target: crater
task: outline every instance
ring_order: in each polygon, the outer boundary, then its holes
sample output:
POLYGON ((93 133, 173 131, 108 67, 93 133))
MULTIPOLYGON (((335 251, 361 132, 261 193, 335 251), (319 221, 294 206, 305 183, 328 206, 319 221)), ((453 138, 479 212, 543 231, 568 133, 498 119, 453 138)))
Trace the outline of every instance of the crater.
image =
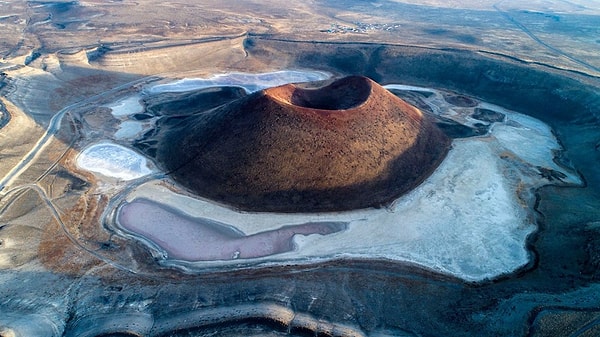
POLYGON ((287 104, 302 108, 321 110, 344 110, 354 108, 365 102, 368 98, 372 89, 371 82, 364 77, 355 76, 346 78, 346 80, 340 80, 335 82, 330 85, 317 89, 304 89, 295 85, 285 85, 265 90, 267 96, 277 100, 283 104, 287 104))
POLYGON ((493 110, 482 108, 475 108, 475 113, 471 117, 482 121, 493 123, 496 122, 500 122, 504 121, 505 117, 505 115, 499 112, 493 110))
POLYGON ((458 107, 473 107, 477 106, 477 102, 474 100, 470 98, 463 95, 445 95, 444 98, 447 102, 458 107))

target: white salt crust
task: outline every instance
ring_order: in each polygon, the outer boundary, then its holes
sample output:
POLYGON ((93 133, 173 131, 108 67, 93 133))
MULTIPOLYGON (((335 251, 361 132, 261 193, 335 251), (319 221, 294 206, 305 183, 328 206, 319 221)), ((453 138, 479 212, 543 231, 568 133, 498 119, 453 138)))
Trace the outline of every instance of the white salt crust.
POLYGON ((147 165, 147 159, 143 156, 132 150, 117 144, 106 142, 100 142, 87 147, 78 156, 76 162, 79 168, 101 175, 105 177, 114 178, 127 181, 137 179, 153 172, 147 165))

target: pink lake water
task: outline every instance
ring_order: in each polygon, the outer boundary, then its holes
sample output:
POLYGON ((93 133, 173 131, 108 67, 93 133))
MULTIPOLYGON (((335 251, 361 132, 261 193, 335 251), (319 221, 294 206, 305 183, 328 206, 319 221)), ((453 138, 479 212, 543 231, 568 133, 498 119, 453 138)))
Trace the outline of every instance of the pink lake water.
POLYGON ((262 257, 292 251, 294 247, 293 239, 295 235, 310 235, 315 234, 326 235, 342 231, 348 227, 346 222, 310 222, 283 226, 278 229, 261 232, 251 235, 247 235, 232 226, 206 218, 196 218, 182 214, 171 208, 147 199, 137 199, 121 206, 118 211, 117 220, 122 227, 133 233, 153 242, 162 249, 173 259, 189 261, 201 261, 243 259, 262 257))

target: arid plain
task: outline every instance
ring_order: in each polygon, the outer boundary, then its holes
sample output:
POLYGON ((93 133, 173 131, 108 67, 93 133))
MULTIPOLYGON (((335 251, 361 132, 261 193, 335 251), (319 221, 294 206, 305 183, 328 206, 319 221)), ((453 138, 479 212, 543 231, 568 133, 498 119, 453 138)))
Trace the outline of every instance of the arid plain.
MULTIPOLYGON (((455 1, 310 1, 299 2, 271 1, 176 1, 67 1, 0 1, 0 336, 277 336, 284 335, 365 336, 554 336, 597 335, 600 331, 600 9, 599 1, 478 1, 471 4, 455 1), (438 125, 455 139, 452 155, 461 158, 459 149, 473 149, 463 138, 496 144, 481 135, 493 133, 496 140, 518 121, 536 131, 537 123, 515 116, 512 124, 498 117, 502 108, 530 116, 548 125, 561 149, 548 145, 554 163, 532 164, 517 150, 498 152, 505 165, 501 171, 512 178, 528 224, 514 227, 526 240, 519 250, 473 259, 484 272, 460 267, 460 254, 438 259, 431 266, 417 259, 365 258, 368 254, 299 263, 288 260, 219 265, 164 260, 155 244, 137 240, 105 219, 118 219, 118 202, 165 192, 155 199, 173 205, 194 195, 176 198, 167 193, 181 191, 171 182, 154 184, 148 179, 131 186, 126 175, 103 180, 79 167, 77 158, 99 138, 127 144, 152 160, 152 141, 161 137, 152 132, 153 118, 190 113, 184 107, 164 103, 194 101, 184 94, 151 95, 151 88, 186 78, 209 78, 221 74, 268 74, 289 69, 328 76, 365 75, 426 112, 438 115, 438 125), (117 111, 139 93, 144 107, 127 125, 117 111), (144 137, 127 136, 126 125, 142 128, 144 137), (504 257, 513 254, 520 264, 504 268, 504 257), (487 274, 485 268, 499 268, 497 273, 487 274)), ((239 92, 224 84, 205 95, 216 103, 236 99, 239 92)), ((336 232, 354 226, 347 218, 328 215, 323 218, 336 232)), ((157 180, 165 177, 152 162, 145 169, 157 180)), ((448 234, 447 238, 459 248, 468 240, 448 234)), ((259 215, 248 215, 246 233, 251 232, 254 219, 263 220, 259 215)), ((297 240, 302 247, 314 239, 297 240)), ((494 214, 495 205, 482 203, 494 214)), ((374 230, 379 239, 387 233, 374 230)), ((375 227, 378 220, 364 220, 375 227)), ((478 224, 471 224, 476 238, 478 224)), ((358 212, 355 218, 371 216, 358 212)))

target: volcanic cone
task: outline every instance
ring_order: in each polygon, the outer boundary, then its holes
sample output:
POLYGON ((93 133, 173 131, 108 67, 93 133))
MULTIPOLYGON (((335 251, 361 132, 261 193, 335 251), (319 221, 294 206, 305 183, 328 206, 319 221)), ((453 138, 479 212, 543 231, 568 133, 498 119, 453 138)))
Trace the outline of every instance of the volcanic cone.
POLYGON ((429 117, 366 77, 353 76, 340 79, 324 87, 310 89, 297 84, 289 84, 260 91, 209 111, 197 114, 170 131, 158 147, 157 159, 174 180, 198 195, 247 211, 303 212, 336 211, 385 205, 423 181, 441 161, 449 149, 450 140, 431 122, 429 117))

